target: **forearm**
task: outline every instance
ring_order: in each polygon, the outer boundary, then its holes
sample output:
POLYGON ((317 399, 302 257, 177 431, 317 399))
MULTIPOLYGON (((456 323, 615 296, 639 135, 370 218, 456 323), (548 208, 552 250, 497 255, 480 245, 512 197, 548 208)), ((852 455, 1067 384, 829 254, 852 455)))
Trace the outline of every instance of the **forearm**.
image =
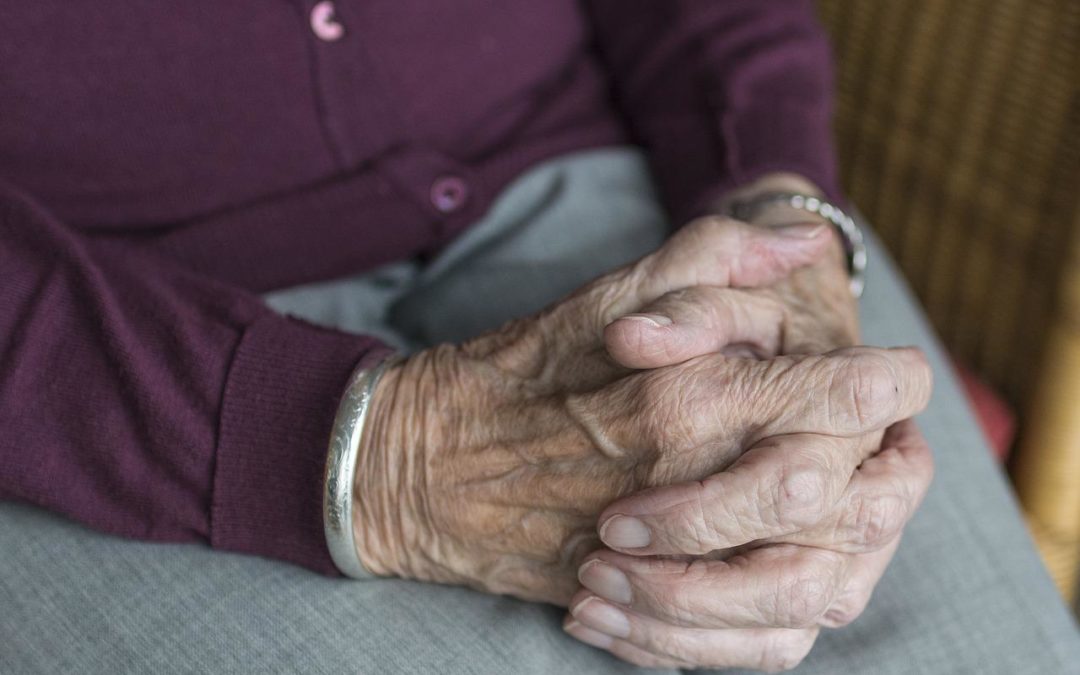
POLYGON ((27 195, 0 182, 0 429, 0 495, 56 511, 97 529, 124 536, 165 541, 204 541, 220 548, 280 558, 332 573, 322 533, 320 498, 323 467, 334 408, 353 366, 378 347, 374 340, 328 331, 275 315, 255 296, 233 286, 216 283, 111 241, 97 241, 69 227, 27 195))

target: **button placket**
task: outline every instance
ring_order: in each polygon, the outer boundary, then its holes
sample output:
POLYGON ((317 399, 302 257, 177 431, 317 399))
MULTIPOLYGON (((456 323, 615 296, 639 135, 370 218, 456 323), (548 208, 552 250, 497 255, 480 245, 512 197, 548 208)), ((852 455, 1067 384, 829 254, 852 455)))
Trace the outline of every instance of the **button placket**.
POLYGON ((478 175, 467 165, 431 149, 423 148, 407 148, 382 156, 377 165, 377 170, 384 176, 411 201, 429 214, 432 232, 435 237, 441 238, 449 232, 456 232, 476 218, 485 201, 485 191, 478 175))
POLYGON ((331 0, 305 0, 308 40, 311 44, 312 76, 318 99, 318 113, 333 148, 339 171, 353 170, 402 142, 408 131, 403 125, 401 113, 394 109, 393 97, 386 82, 380 79, 377 62, 386 53, 387 45, 372 37, 372 26, 377 24, 377 3, 355 2, 348 3, 331 0))

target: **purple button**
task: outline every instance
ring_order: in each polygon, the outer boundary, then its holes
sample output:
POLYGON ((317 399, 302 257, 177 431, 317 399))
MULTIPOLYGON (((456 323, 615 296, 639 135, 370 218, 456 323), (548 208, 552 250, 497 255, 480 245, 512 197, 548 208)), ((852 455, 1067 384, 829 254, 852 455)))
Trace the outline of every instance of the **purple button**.
POLYGON ((463 178, 456 176, 443 176, 433 182, 430 193, 431 202, 440 212, 449 214, 458 211, 464 206, 468 196, 468 185, 463 178))

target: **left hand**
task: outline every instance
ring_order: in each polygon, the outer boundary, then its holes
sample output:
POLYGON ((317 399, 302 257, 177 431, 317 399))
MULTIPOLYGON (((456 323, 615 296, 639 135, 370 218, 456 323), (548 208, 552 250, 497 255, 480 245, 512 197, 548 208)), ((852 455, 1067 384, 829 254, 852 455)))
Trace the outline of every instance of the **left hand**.
MULTIPOLYGON (((909 421, 894 426, 882 446, 880 432, 856 440, 806 435, 766 440, 729 469, 702 482, 660 488, 622 499, 602 513, 600 531, 613 514, 637 515, 655 536, 647 547, 621 553, 602 551, 591 555, 578 573, 585 588, 576 595, 565 627, 572 635, 640 665, 689 667, 757 664, 767 670, 791 668, 809 652, 820 626, 841 626, 859 616, 898 545, 900 531, 924 494, 932 475, 932 457, 916 427, 909 421), (771 519, 732 510, 732 501, 751 507, 786 487, 761 484, 767 475, 797 476, 796 485, 808 490, 805 513, 774 513, 771 519), (851 477, 846 489, 823 495, 824 473, 851 477), (761 594, 749 608, 727 590, 755 585, 761 594), (686 558, 727 548, 727 560, 686 558), (635 558, 642 554, 682 556, 666 560, 635 558), (613 620, 612 607, 625 619, 613 620)), ((742 291, 699 286, 672 293, 609 325, 604 336, 609 353, 622 365, 637 368, 657 368, 715 352, 766 358, 783 353, 818 353, 859 342, 856 303, 850 292, 839 241, 833 255, 769 288, 742 291), (746 343, 731 345, 717 339, 735 326, 776 326, 746 343)), ((761 224, 770 226, 809 220, 814 216, 780 206, 761 215, 761 224)))

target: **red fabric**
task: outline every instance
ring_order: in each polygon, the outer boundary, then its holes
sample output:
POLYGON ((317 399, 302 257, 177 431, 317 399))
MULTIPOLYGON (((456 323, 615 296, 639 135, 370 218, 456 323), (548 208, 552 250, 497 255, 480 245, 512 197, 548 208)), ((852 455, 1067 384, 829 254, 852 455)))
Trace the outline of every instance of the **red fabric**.
POLYGON ((1002 463, 1008 458, 1010 449, 1015 438, 1016 424, 1016 416, 1013 410, 996 391, 966 367, 954 360, 953 367, 960 380, 967 398, 975 412, 981 428, 997 459, 1002 463))

